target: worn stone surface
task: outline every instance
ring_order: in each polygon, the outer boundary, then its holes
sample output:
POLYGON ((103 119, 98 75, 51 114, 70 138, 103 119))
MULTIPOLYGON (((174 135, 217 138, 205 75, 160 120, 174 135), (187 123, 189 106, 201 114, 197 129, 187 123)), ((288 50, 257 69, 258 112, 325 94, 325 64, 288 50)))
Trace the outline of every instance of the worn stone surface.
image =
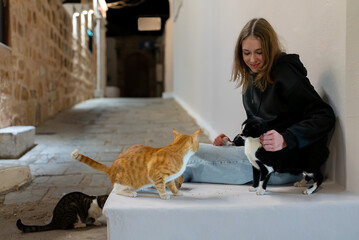
MULTIPOLYGON (((45 224, 51 217, 52 211, 57 202, 64 194, 74 191, 79 191, 93 195, 99 195, 108 193, 113 189, 108 176, 72 159, 69 154, 77 147, 83 153, 107 165, 111 165, 118 154, 124 151, 133 144, 145 144, 155 147, 162 147, 168 145, 173 139, 172 127, 183 133, 190 134, 199 128, 191 117, 172 99, 122 99, 96 99, 88 100, 58 114, 53 118, 42 123, 36 129, 35 141, 36 146, 18 160, 0 160, 0 168, 11 166, 29 166, 34 179, 31 183, 14 192, 0 194, 0 220, 1 224, 0 233, 1 239, 25 239, 30 240, 47 239, 91 239, 102 240, 106 239, 107 230, 106 226, 77 230, 59 230, 47 232, 23 234, 19 232, 15 225, 17 219, 21 218, 25 224, 45 224)), ((201 134, 200 142, 209 142, 208 136, 201 134)))

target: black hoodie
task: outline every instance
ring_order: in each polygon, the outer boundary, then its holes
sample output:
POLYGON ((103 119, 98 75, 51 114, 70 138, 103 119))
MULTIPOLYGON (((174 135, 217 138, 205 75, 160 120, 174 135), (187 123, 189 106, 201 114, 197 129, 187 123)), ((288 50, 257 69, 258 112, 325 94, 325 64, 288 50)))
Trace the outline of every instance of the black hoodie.
MULTIPOLYGON (((271 74, 274 83, 269 85, 263 93, 251 83, 243 96, 243 103, 248 117, 254 115, 262 118, 266 120, 269 128, 277 131, 284 137, 289 149, 300 148, 317 141, 321 139, 326 139, 329 133, 333 129, 335 122, 335 116, 331 107, 323 101, 314 88, 307 77, 307 71, 300 60, 298 55, 294 54, 283 54, 274 63, 271 74)), ((237 142, 237 136, 234 141, 236 145, 240 145, 240 141, 237 142)))

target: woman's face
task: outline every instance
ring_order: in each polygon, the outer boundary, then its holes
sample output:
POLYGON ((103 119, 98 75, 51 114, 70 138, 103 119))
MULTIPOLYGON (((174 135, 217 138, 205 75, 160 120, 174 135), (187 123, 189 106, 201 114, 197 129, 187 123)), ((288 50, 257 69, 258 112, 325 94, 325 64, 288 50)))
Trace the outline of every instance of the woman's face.
POLYGON ((256 37, 252 36, 248 36, 243 40, 242 45, 242 51, 243 55, 242 56, 244 61, 249 68, 250 68, 252 72, 257 73, 260 71, 264 64, 264 56, 263 58, 261 43, 256 37))

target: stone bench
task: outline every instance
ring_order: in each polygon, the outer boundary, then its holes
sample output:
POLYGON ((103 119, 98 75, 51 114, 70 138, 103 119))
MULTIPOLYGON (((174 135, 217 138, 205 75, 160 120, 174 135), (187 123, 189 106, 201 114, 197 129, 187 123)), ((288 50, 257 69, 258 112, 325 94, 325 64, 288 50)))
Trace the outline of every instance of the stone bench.
POLYGON ((13 190, 16 190, 23 185, 28 183, 32 181, 32 177, 30 169, 28 166, 17 166, 15 167, 1 168, 0 171, 0 193, 2 193, 13 190))
POLYGON ((35 127, 31 126, 14 126, 0 129, 0 159, 15 159, 20 157, 27 151, 34 146, 35 138, 35 127))
POLYGON ((122 239, 130 240, 135 239, 178 240, 259 239, 292 239, 296 240, 311 239, 358 239, 359 233, 359 228, 354 226, 359 220, 359 196, 345 192, 339 185, 325 183, 323 188, 317 193, 308 196, 302 194, 303 188, 297 188, 290 186, 278 187, 268 186, 268 195, 258 196, 254 193, 248 192, 248 186, 244 185, 201 184, 185 183, 182 188, 183 196, 171 196, 171 200, 161 200, 155 190, 150 189, 145 192, 140 192, 136 198, 125 197, 111 193, 104 207, 104 213, 107 219, 109 240, 122 239))

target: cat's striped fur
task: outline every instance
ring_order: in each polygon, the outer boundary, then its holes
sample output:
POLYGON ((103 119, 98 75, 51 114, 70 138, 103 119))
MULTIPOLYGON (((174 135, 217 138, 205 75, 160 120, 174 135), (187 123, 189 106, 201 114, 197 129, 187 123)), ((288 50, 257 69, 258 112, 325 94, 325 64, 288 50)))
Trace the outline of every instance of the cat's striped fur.
POLYGON ((183 181, 183 176, 181 176, 185 170, 188 159, 198 150, 199 142, 200 129, 191 135, 185 135, 179 133, 173 128, 174 137, 174 141, 168 146, 160 148, 154 148, 142 145, 135 145, 131 147, 125 152, 120 154, 111 167, 102 164, 84 155, 80 154, 76 148, 71 154, 72 158, 88 165, 93 168, 108 174, 113 185, 116 193, 120 195, 135 197, 139 189, 153 185, 158 191, 162 199, 169 199, 169 196, 166 192, 166 186, 170 189, 172 193, 176 195, 180 194, 177 188, 183 181))
POLYGON ((52 230, 59 229, 69 229, 76 228, 85 227, 89 225, 101 225, 96 219, 102 216, 102 209, 107 199, 108 195, 97 196, 90 196, 86 194, 79 192, 71 192, 62 197, 57 204, 53 211, 53 215, 50 223, 46 225, 41 226, 29 225, 24 225, 20 219, 18 219, 16 224, 18 229, 26 233, 29 232, 35 232, 52 230))

